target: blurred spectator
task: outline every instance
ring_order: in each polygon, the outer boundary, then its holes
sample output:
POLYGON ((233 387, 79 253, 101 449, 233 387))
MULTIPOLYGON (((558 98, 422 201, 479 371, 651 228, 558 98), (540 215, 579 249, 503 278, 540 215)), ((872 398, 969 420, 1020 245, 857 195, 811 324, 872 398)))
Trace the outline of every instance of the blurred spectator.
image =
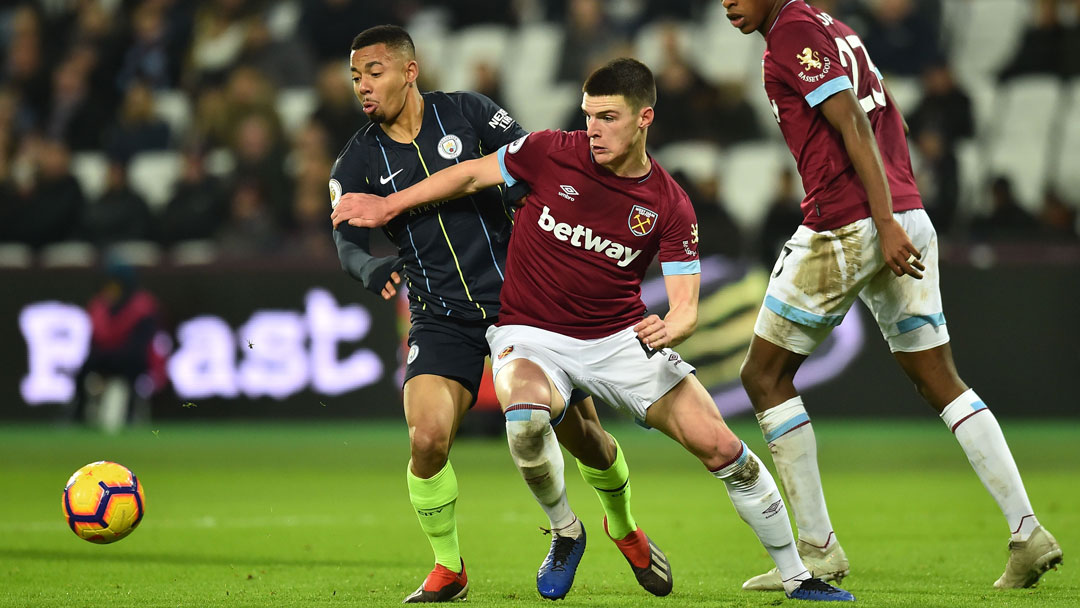
POLYGON ((285 162, 285 150, 264 115, 260 114, 251 114, 242 120, 237 130, 232 150, 236 161, 234 176, 238 181, 248 183, 257 183, 265 206, 264 212, 269 214, 278 227, 285 228, 291 225, 292 221, 290 205, 293 186, 292 181, 283 169, 285 162))
POLYGON ((473 64, 473 80, 474 84, 472 90, 486 96, 496 103, 499 107, 505 107, 502 80, 497 68, 492 62, 481 60, 473 64))
POLYGON ((801 188, 797 187, 796 174, 789 168, 784 168, 779 175, 776 195, 769 204, 767 213, 761 227, 758 238, 759 246, 759 259, 764 268, 772 268, 779 256, 785 243, 790 239, 803 220, 801 188))
POLYGON ((200 86, 219 83, 227 77, 229 70, 237 64, 245 43, 249 23, 250 11, 245 0, 209 0, 202 3, 195 15, 193 34, 190 51, 190 63, 186 81, 189 86, 200 86))
POLYGON ((272 216, 265 186, 255 180, 248 179, 240 182, 233 188, 228 201, 229 213, 228 220, 218 232, 218 240, 223 255, 227 257, 249 257, 274 253, 279 249, 280 239, 280 231, 272 216))
POLYGON ((859 33, 875 64, 883 73, 912 76, 921 74, 927 67, 940 60, 942 55, 939 42, 941 14, 940 4, 935 0, 878 0, 874 5, 865 26, 860 28, 849 22, 859 33))
POLYGON ((113 159, 126 162, 141 152, 168 149, 170 140, 169 125, 154 115, 154 103, 152 89, 140 82, 135 82, 127 91, 116 122, 109 130, 105 138, 107 154, 113 159))
POLYGON ((180 59, 174 50, 178 44, 188 42, 171 39, 170 33, 176 33, 176 23, 171 27, 162 2, 145 2, 136 7, 131 20, 131 33, 133 39, 124 54, 121 67, 117 77, 117 86, 125 90, 133 81, 141 81, 156 89, 171 88, 178 84, 179 67, 180 59))
POLYGON ((176 187, 176 191, 163 210, 161 218, 160 236, 163 244, 173 244, 184 240, 211 239, 216 234, 225 218, 225 195, 221 181, 217 178, 207 174, 202 150, 196 146, 191 146, 184 152, 182 173, 176 187))
POLYGON ((297 188, 293 212, 296 219, 295 227, 290 233, 285 249, 289 254, 305 258, 326 259, 336 259, 336 250, 332 239, 327 238, 329 226, 329 192, 321 179, 319 183, 307 182, 301 183, 297 188))
POLYGON ((570 0, 566 18, 564 42, 556 78, 561 81, 571 81, 575 83, 583 81, 594 68, 608 60, 617 47, 625 42, 615 30, 605 12, 605 4, 599 0, 570 0))
POLYGON ((308 0, 302 3, 303 9, 300 24, 300 33, 312 50, 315 60, 320 64, 330 60, 347 57, 353 38, 363 30, 376 25, 398 22, 395 18, 394 10, 399 10, 398 4, 410 4, 406 2, 362 2, 350 0, 308 0))
POLYGON ((927 128, 919 131, 914 140, 919 152, 919 163, 915 170, 915 176, 919 192, 922 196, 923 204, 939 235, 951 234, 958 205, 959 191, 959 172, 957 159, 942 133, 936 130, 927 128))
POLYGON ((11 22, 11 41, 5 52, 2 81, 18 92, 20 101, 27 110, 32 112, 39 121, 49 100, 50 86, 49 77, 50 71, 43 55, 39 18, 33 9, 26 5, 15 9, 11 22))
POLYGON ((1044 193, 1043 205, 1040 211, 1039 219, 1045 234, 1053 239, 1063 241, 1076 241, 1078 237, 1077 228, 1077 211, 1075 207, 1070 205, 1053 189, 1049 189, 1044 193))
POLYGON ((716 176, 701 180, 695 180, 685 173, 677 170, 671 174, 674 180, 684 189, 695 210, 698 223, 698 250, 701 257, 719 254, 731 258, 737 258, 741 251, 741 241, 739 229, 728 212, 720 190, 721 184, 716 176))
POLYGON ((126 163, 124 161, 112 160, 109 165, 105 192, 95 203, 88 206, 84 215, 83 230, 86 239, 100 247, 104 247, 120 241, 151 239, 152 233, 152 217, 146 201, 131 189, 128 183, 126 163))
POLYGON ((922 76, 923 88, 923 96, 919 104, 911 113, 908 118, 911 134, 916 137, 924 130, 935 130, 944 137, 946 145, 951 147, 957 139, 968 139, 974 137, 975 130, 971 99, 955 82, 952 72, 946 63, 942 62, 931 66, 924 71, 922 76))
POLYGON ((992 207, 990 215, 975 219, 971 224, 972 235, 978 240, 1018 240, 1031 239, 1039 236, 1039 222, 1018 203, 1013 192, 1011 182, 1007 177, 999 176, 992 181, 990 195, 992 207))
POLYGON ((85 205, 85 199, 79 184, 70 172, 70 155, 66 146, 60 141, 27 137, 23 141, 13 160, 5 194, 0 200, 0 214, 4 220, 0 230, 10 230, 5 239, 37 247, 73 238, 80 225, 85 205))
POLYGON ((275 105, 276 97, 272 87, 266 78, 254 68, 247 66, 240 66, 230 73, 225 91, 224 108, 222 108, 224 114, 225 144, 235 145, 240 124, 251 115, 258 115, 269 130, 271 139, 276 143, 282 139, 283 130, 275 105))
POLYGON ((1002 80, 1025 74, 1050 74, 1065 77, 1080 75, 1080 0, 1071 0, 1074 16, 1071 24, 1065 25, 1060 21, 1058 0, 1037 0, 1032 23, 1025 32, 1016 54, 999 75, 1002 80))
POLYGON ((125 417, 129 423, 135 414, 134 402, 138 399, 147 399, 166 385, 165 358, 155 347, 154 339, 161 325, 159 304, 154 296, 136 285, 134 268, 114 261, 107 266, 105 284, 91 299, 87 306, 92 330, 88 357, 76 376, 76 395, 72 410, 72 419, 77 422, 86 422, 87 404, 91 397, 98 397, 104 392, 105 380, 116 377, 123 379, 129 389, 125 417))
MULTIPOLYGON (((269 79, 277 87, 282 88, 310 86, 315 66, 308 48, 295 38, 276 39, 272 35, 264 18, 254 18, 248 24, 243 49, 239 58, 240 63, 252 66, 269 79)), ((339 75, 344 79, 347 71, 339 75)))
POLYGON ((89 75, 87 68, 75 61, 69 60, 61 64, 54 73, 54 86, 48 112, 42 125, 47 136, 65 142, 73 151, 98 150, 101 145, 101 133, 102 125, 107 124, 110 117, 109 109, 95 101, 90 94, 89 75))
POLYGON ((343 61, 333 61, 325 64, 319 71, 316 84, 318 103, 311 119, 323 129, 327 136, 328 153, 335 157, 358 130, 368 122, 350 85, 348 66, 343 61))

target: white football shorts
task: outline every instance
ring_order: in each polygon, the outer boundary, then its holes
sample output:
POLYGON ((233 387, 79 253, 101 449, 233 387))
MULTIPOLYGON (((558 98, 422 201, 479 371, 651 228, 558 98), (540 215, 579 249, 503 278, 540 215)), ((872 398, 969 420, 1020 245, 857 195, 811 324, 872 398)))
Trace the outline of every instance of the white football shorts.
POLYGON ((938 244, 936 232, 924 209, 917 209, 893 214, 921 254, 920 260, 925 267, 921 281, 906 275, 898 277, 885 264, 875 225, 869 217, 833 230, 817 232, 801 225, 784 247, 772 271, 764 302, 755 325, 755 334, 772 343, 799 354, 809 355, 842 320, 857 297, 863 301, 875 319, 892 352, 917 352, 945 344, 949 339, 942 307, 939 279, 938 244))
POLYGON ((576 388, 602 399, 614 407, 632 415, 638 422, 643 424, 647 409, 695 369, 671 349, 650 350, 641 343, 631 327, 603 338, 584 340, 525 325, 507 325, 489 327, 486 335, 491 351, 493 372, 496 376, 504 366, 515 359, 524 358, 540 366, 569 405, 571 391, 576 388))

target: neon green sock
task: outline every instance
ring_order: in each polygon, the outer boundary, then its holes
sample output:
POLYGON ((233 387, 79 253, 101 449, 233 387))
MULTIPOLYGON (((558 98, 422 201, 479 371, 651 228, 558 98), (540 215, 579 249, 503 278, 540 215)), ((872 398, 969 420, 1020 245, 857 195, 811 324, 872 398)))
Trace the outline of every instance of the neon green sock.
POLYGON ((455 506, 458 495, 458 486, 456 476, 449 460, 444 468, 429 479, 423 479, 414 475, 411 470, 411 462, 407 470, 407 479, 411 503, 416 511, 421 528, 427 536, 434 553, 436 562, 455 572, 461 572, 461 563, 455 513, 455 506))
POLYGON ((578 467, 584 480, 594 488, 607 516, 609 534, 616 539, 622 539, 636 529, 637 525, 630 511, 631 491, 629 481, 629 470, 618 442, 612 436, 612 440, 615 444, 616 454, 614 463, 606 470, 594 469, 578 461, 578 467))

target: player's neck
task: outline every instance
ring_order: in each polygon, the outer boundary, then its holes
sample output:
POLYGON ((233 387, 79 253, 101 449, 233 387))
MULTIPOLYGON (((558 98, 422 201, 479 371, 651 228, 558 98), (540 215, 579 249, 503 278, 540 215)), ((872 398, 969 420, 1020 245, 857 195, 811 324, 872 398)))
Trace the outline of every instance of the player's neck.
POLYGON ((798 0, 776 0, 769 14, 758 31, 764 38, 770 32, 778 17, 781 11, 790 3, 798 0))
POLYGON ((645 177, 651 170, 651 161, 648 156, 644 145, 639 146, 633 146, 623 158, 615 159, 612 163, 605 165, 600 165, 618 177, 633 178, 645 177))
POLYGON ((424 103, 418 89, 414 86, 407 91, 404 105, 401 111, 393 121, 385 121, 381 126, 386 135, 398 143, 411 143, 418 134, 422 126, 424 113, 424 103))

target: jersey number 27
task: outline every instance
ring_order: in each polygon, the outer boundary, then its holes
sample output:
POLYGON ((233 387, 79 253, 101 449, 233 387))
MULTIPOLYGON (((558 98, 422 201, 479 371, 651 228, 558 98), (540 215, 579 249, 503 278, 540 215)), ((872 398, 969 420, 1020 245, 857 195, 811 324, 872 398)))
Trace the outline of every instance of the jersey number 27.
POLYGON ((854 92, 858 96, 859 86, 859 69, 858 60, 855 49, 860 49, 870 72, 876 82, 870 84, 871 94, 859 99, 860 105, 867 114, 878 107, 886 107, 886 96, 876 67, 872 61, 860 38, 855 35, 850 35, 843 38, 839 37, 834 38, 842 65, 850 70, 854 92))

